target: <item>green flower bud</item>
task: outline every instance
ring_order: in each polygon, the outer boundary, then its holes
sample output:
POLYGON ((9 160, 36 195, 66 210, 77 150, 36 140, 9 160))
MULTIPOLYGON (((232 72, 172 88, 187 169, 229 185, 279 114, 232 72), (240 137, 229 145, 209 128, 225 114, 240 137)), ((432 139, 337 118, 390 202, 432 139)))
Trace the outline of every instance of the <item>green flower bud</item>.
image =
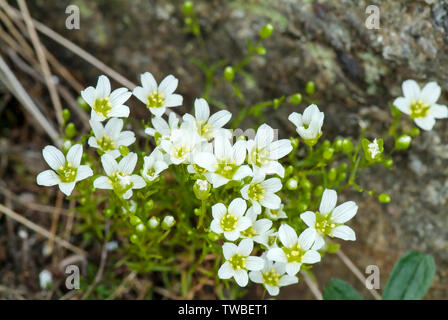
POLYGON ((409 132, 409 134, 413 137, 417 137, 420 133, 420 132, 419 128, 415 127, 416 128, 412 128, 409 132))
POLYGON ((383 154, 384 149, 383 144, 383 139, 374 139, 372 142, 367 139, 363 138, 365 139, 362 139, 361 143, 365 158, 368 162, 372 162, 381 161, 383 154))
POLYGON ((219 235, 213 232, 209 232, 208 234, 208 238, 213 241, 218 241, 220 237, 219 235))
POLYGON ((145 203, 144 207, 147 212, 152 210, 154 207, 154 201, 151 199, 149 200, 145 203))
POLYGON ((301 202, 300 202, 297 207, 298 212, 301 213, 305 212, 306 211, 308 207, 307 203, 301 202))
POLYGON ((338 168, 339 173, 340 172, 344 172, 347 171, 348 167, 347 163, 344 162, 340 164, 338 168))
POLYGON ((285 177, 290 176, 292 173, 293 175, 294 169, 295 168, 291 165, 289 165, 285 170, 285 177))
POLYGON ((194 6, 192 1, 185 1, 182 6, 182 11, 184 15, 191 15, 193 11, 194 6))
POLYGON ((297 105, 301 103, 302 99, 302 95, 299 93, 295 93, 297 94, 293 94, 290 98, 290 102, 294 105, 297 105))
POLYGON ((138 236, 136 234, 132 234, 130 237, 130 238, 131 243, 135 243, 134 244, 138 242, 138 236))
POLYGON ((263 46, 259 45, 261 46, 258 46, 256 50, 257 54, 261 55, 265 55, 266 54, 266 50, 263 46))
POLYGON ((379 202, 384 203, 389 203, 391 200, 390 196, 388 194, 384 193, 383 193, 378 196, 378 198, 379 202))
POLYGON ((193 24, 193 19, 190 17, 186 17, 184 20, 185 25, 190 26, 193 24))
POLYGON ((339 181, 341 182, 346 180, 347 179, 347 175, 346 172, 340 172, 338 177, 338 181, 339 181))
POLYGON ((334 149, 333 148, 330 148, 326 149, 323 153, 323 158, 326 160, 331 160, 331 157, 332 159, 334 153, 334 149))
POLYGON ((313 192, 313 195, 317 198, 321 197, 324 191, 324 189, 322 185, 320 185, 316 187, 313 192))
POLYGON ((394 162, 392 158, 391 158, 384 160, 383 164, 385 167, 390 169, 393 166, 394 162))
POLYGON ((210 195, 211 186, 209 182, 206 180, 197 179, 193 187, 193 190, 195 195, 197 199, 202 200, 206 200, 210 195))
POLYGON ((312 81, 310 81, 306 83, 305 92, 309 95, 313 95, 315 91, 315 83, 312 81))
POLYGON ((334 168, 332 168, 328 171, 327 176, 328 180, 331 181, 335 181, 337 177, 337 170, 334 168))
POLYGON ((343 140, 341 139, 336 139, 333 144, 333 148, 337 151, 341 151, 342 150, 342 146, 343 140))
POLYGON ((90 110, 90 107, 81 96, 78 96, 77 101, 77 103, 83 110, 88 111, 90 110))
POLYGON ((296 190, 298 187, 298 180, 294 177, 293 177, 289 179, 286 184, 288 190, 296 190))
POLYGON ((296 149, 297 147, 298 149, 299 143, 299 139, 291 137, 290 138, 290 139, 292 147, 296 149))
POLYGON ((165 216, 162 222, 162 228, 165 229, 169 229, 174 226, 176 222, 173 216, 169 215, 167 216, 165 216))
POLYGON ((62 117, 65 122, 66 122, 70 119, 71 115, 70 110, 66 109, 63 109, 62 112, 62 117))
MULTIPOLYGON (((71 141, 69 140, 65 140, 62 146, 62 148, 64 152, 68 152, 68 151, 72 145, 71 141)), ((83 157, 88 155, 84 154, 83 153, 83 157)), ((84 159, 85 161, 85 158, 84 159)))
POLYGON ((141 219, 137 216, 133 215, 135 216, 131 216, 129 222, 130 220, 130 224, 134 226, 135 226, 142 223, 141 219))
POLYGON ((307 179, 305 178, 301 180, 300 185, 301 186, 303 190, 307 191, 311 190, 312 186, 312 183, 307 179))
POLYGON ((194 209, 194 213, 196 216, 200 216, 201 214, 201 209, 200 208, 196 208, 194 209))
POLYGON ((144 232, 146 228, 144 224, 143 223, 139 223, 135 228, 137 232, 144 232))
POLYGON ((234 78, 235 72, 233 68, 234 67, 228 66, 224 69, 224 77, 228 82, 232 82, 234 78))
POLYGON ((104 216, 104 217, 108 218, 112 217, 113 213, 113 210, 110 208, 106 208, 106 210, 105 208, 103 212, 104 216))
POLYGON ((119 151, 122 156, 125 156, 129 154, 129 150, 127 146, 122 145, 120 146, 119 147, 119 151))
POLYGON ((395 148, 399 150, 403 150, 408 149, 410 145, 412 140, 411 136, 407 135, 402 135, 398 137, 398 138, 395 142, 395 148))
POLYGON ((65 130, 65 134, 68 139, 72 139, 77 133, 76 127, 75 127, 74 123, 70 122, 66 127, 65 130))
POLYGON ((303 193, 304 200, 305 199, 308 203, 311 199, 311 192, 309 191, 307 191, 303 193))
POLYGON ((85 197, 81 197, 79 202, 80 202, 81 205, 85 205, 86 204, 88 199, 85 197))
POLYGON ((150 218, 147 222, 147 224, 148 228, 153 229, 157 228, 160 222, 159 223, 159 218, 154 216, 150 218))
POLYGON ((274 30, 273 24, 267 23, 260 29, 259 34, 261 38, 269 38, 272 34, 274 30))
POLYGON ((352 152, 354 147, 353 148, 353 143, 348 139, 343 139, 342 144, 342 150, 346 153, 350 153, 352 152))
POLYGON ((331 143, 330 141, 326 139, 322 144, 323 149, 327 149, 331 147, 331 143))

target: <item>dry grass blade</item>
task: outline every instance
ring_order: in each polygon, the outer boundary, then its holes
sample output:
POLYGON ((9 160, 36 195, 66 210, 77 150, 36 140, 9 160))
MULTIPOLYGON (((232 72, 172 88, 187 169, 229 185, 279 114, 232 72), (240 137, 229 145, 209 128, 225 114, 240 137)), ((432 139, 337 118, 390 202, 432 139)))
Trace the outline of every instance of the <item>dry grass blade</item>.
POLYGON ((18 0, 18 3, 25 21, 31 41, 34 47, 49 91, 52 102, 56 112, 56 116, 59 123, 62 127, 64 121, 62 117, 62 108, 60 100, 54 83, 52 77, 44 51, 43 46, 40 41, 36 31, 27 6, 25 0, 18 0))
POLYGON ((13 95, 20 101, 27 111, 31 113, 34 118, 49 136, 53 141, 59 148, 62 144, 58 133, 34 103, 23 87, 17 79, 4 60, 0 54, 0 73, 2 76, 1 78, 13 95))
POLYGON ((304 272, 302 272, 303 277, 305 282, 310 289, 310 290, 317 300, 323 300, 323 296, 317 285, 309 276, 306 271, 304 272))
MULTIPOLYGON (((52 236, 50 232, 44 228, 34 223, 17 213, 13 211, 4 205, 0 204, 0 211, 9 217, 17 222, 22 224, 32 230, 42 235, 47 238, 49 238, 52 236)), ((73 245, 67 241, 55 235, 54 239, 55 243, 56 243, 69 250, 80 255, 87 256, 87 254, 84 250, 73 245)))

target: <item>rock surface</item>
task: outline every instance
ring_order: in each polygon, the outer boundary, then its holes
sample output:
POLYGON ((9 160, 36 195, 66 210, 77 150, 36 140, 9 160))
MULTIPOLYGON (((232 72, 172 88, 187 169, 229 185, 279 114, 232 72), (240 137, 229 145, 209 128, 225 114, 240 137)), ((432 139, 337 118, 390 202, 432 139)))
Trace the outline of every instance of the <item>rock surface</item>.
MULTIPOLYGON (((325 127, 328 137, 357 135, 361 119, 372 126, 372 134, 383 132, 390 119, 387 114, 389 101, 401 94, 401 81, 411 78, 421 82, 436 81, 443 87, 442 102, 446 104, 448 88, 448 1, 369 0, 313 1, 283 0, 275 1, 216 0, 195 2, 208 56, 211 61, 225 60, 232 64, 243 57, 246 38, 255 39, 261 26, 270 20, 275 26, 273 37, 264 42, 268 54, 255 60, 248 68, 259 85, 247 88, 248 100, 253 103, 302 91, 306 82, 312 80, 316 83, 317 99, 320 107, 326 114, 325 127), (368 29, 365 24, 367 18, 366 7, 372 4, 380 7, 380 30, 368 29)), ((439 120, 433 132, 425 133, 413 142, 412 151, 397 153, 395 170, 373 168, 364 172, 360 184, 389 193, 393 200, 390 205, 381 205, 374 199, 359 196, 354 192, 345 196, 359 200, 360 208, 353 224, 359 240, 355 243, 344 244, 343 249, 362 270, 369 264, 378 265, 381 271, 381 282, 383 287, 396 259, 410 249, 421 250, 436 257, 437 276, 428 298, 446 298, 448 294, 448 211, 446 204, 448 197, 448 123, 439 120)), ((159 79, 171 72, 180 79, 180 89, 188 106, 203 91, 204 79, 189 57, 200 57, 201 53, 195 38, 183 32, 183 19, 178 1, 59 1, 50 3, 40 0, 33 3, 33 16, 56 30, 135 82, 142 71, 149 70, 159 79), (65 30, 65 7, 69 4, 79 5, 81 12, 81 30, 65 30)), ((64 49, 46 39, 46 44, 73 72, 76 77, 86 84, 93 84, 99 72, 64 49)), ((335 256, 327 257, 328 263, 317 268, 318 280, 321 287, 334 276, 350 281, 359 289, 363 287, 335 256)), ((214 98, 232 106, 238 106, 236 98, 230 98, 231 88, 224 86, 215 93, 214 98)), ((286 114, 297 108, 286 106, 267 120, 274 126, 285 125, 286 114)), ((304 297, 295 287, 282 292, 282 298, 304 297)), ((144 109, 136 103, 133 112, 143 115, 144 109)), ((364 288, 364 296, 369 297, 364 288)))

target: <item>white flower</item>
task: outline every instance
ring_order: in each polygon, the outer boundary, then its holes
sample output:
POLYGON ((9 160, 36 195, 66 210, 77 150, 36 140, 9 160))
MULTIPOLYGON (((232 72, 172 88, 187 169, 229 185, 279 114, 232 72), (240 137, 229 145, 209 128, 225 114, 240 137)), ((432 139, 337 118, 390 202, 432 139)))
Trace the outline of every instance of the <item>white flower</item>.
POLYGON ((268 124, 262 124, 258 129, 254 140, 247 140, 248 159, 248 163, 259 168, 266 174, 277 174, 281 177, 284 177, 285 170, 281 164, 277 160, 285 156, 293 150, 289 139, 285 139, 274 141, 274 131, 268 124))
POLYGON ((400 111, 410 116, 414 121, 417 126, 424 130, 431 130, 435 123, 435 119, 448 118, 448 110, 447 106, 436 103, 440 96, 441 92, 440 86, 435 82, 428 82, 421 91, 420 88, 416 81, 412 80, 407 80, 403 82, 402 87, 404 97, 396 98, 393 103, 400 111))
POLYGON ((144 163, 142 171, 142 176, 149 181, 153 181, 154 180, 159 176, 161 172, 168 168, 169 165, 165 162, 163 154, 157 149, 155 149, 149 156, 145 156, 144 159, 144 163))
POLYGON ((233 277, 239 286, 244 287, 248 284, 248 275, 247 271, 257 271, 263 269, 264 265, 264 261, 261 257, 249 256, 253 249, 253 241, 249 239, 243 239, 238 246, 232 243, 225 243, 223 246, 223 253, 226 260, 217 272, 220 279, 229 279, 233 277))
POLYGON ((195 150, 196 145, 200 142, 198 135, 194 132, 182 128, 172 130, 171 135, 169 140, 161 140, 160 146, 169 156, 171 163, 177 165, 181 163, 190 163, 192 159, 192 154, 195 150))
POLYGON ((246 157, 246 148, 245 141, 238 140, 232 147, 230 140, 222 136, 217 136, 214 141, 214 154, 207 152, 200 152, 195 155, 194 160, 197 165, 207 170, 204 174, 209 182, 213 184, 213 188, 217 188, 227 183, 232 180, 237 181, 241 180, 246 177, 251 175, 252 171, 248 165, 243 165, 246 157))
POLYGON ((122 145, 126 147, 134 143, 136 139, 135 134, 131 131, 121 131, 123 127, 123 120, 116 118, 111 118, 104 127, 101 122, 96 121, 91 118, 89 122, 94 134, 94 138, 93 136, 88 139, 88 143, 91 147, 99 149, 115 158, 119 157, 120 153, 118 149, 122 145))
POLYGON ((53 146, 46 146, 42 151, 44 159, 53 170, 47 170, 40 173, 37 177, 37 185, 49 186, 58 185, 60 189, 65 195, 69 196, 72 192, 77 181, 83 180, 93 175, 93 173, 90 167, 86 165, 80 165, 83 152, 82 144, 75 144, 68 150, 66 158, 60 150, 53 146))
POLYGON ((271 230, 272 225, 272 221, 268 219, 263 219, 257 220, 258 215, 255 211, 253 206, 247 210, 246 217, 250 219, 251 224, 248 228, 241 232, 241 238, 249 238, 256 242, 268 247, 269 238, 272 234, 274 230, 271 230))
POLYGON ((159 137, 163 140, 169 140, 172 131, 179 128, 179 120, 175 112, 171 112, 168 117, 168 123, 161 117, 154 117, 150 120, 154 128, 146 128, 145 133, 156 138, 156 142, 158 145, 160 141, 158 141, 159 137))
POLYGON ((140 175, 132 174, 137 162, 137 154, 133 153, 130 153, 121 159, 119 163, 110 155, 106 154, 101 157, 101 161, 105 172, 107 176, 99 176, 94 182, 94 187, 100 189, 112 189, 117 195, 121 196, 125 199, 129 199, 133 195, 132 189, 138 189, 143 188, 146 184, 144 180, 140 175))
POLYGON ((265 174, 259 170, 254 166, 254 175, 252 181, 241 189, 241 193, 244 199, 250 200, 253 206, 256 213, 259 214, 261 211, 261 206, 271 209, 280 209, 281 200, 275 193, 281 190, 282 186, 281 182, 279 178, 271 178, 265 181, 265 174))
POLYGON ((287 218, 288 217, 284 210, 283 211, 284 206, 282 203, 279 208, 280 209, 272 209, 266 208, 266 214, 271 220, 275 220, 287 218))
POLYGON ((178 85, 178 79, 171 75, 169 75, 163 79, 159 85, 158 85, 152 74, 148 72, 144 72, 141 76, 142 87, 136 87, 133 91, 133 95, 135 96, 147 106, 153 115, 160 118, 165 112, 167 107, 176 107, 182 105, 183 99, 181 95, 174 93, 178 85))
POLYGON ((267 253, 267 257, 269 260, 286 263, 285 270, 290 275, 294 275, 298 273, 303 263, 312 264, 319 262, 321 258, 320 254, 316 251, 310 249, 314 241, 316 232, 315 230, 309 228, 302 232, 299 237, 293 228, 286 224, 280 226, 278 233, 278 236, 283 246, 280 248, 271 248, 267 253))
POLYGON ((213 219, 210 226, 210 230, 217 234, 224 234, 224 236, 227 240, 234 241, 238 239, 241 235, 241 231, 246 229, 252 224, 249 218, 244 216, 247 206, 246 201, 240 198, 235 198, 229 205, 227 209, 224 204, 220 203, 216 204, 212 206, 212 211, 213 219))
POLYGON ((43 269, 39 274, 39 283, 41 288, 44 289, 48 289, 52 284, 52 276, 51 272, 46 269, 43 269))
POLYGON ((102 74, 98 79, 96 88, 90 86, 81 92, 81 96, 92 109, 91 112, 91 119, 98 121, 102 121, 112 117, 129 117, 129 107, 124 104, 132 94, 127 88, 118 88, 111 93, 111 87, 109 79, 102 74))
POLYGON ((185 114, 183 117, 184 122, 183 125, 188 127, 195 131, 205 140, 209 141, 218 135, 223 135, 229 138, 231 135, 229 130, 222 128, 230 119, 232 115, 228 110, 222 110, 210 116, 210 111, 209 106, 206 100, 202 98, 195 100, 194 104, 195 112, 195 117, 189 114, 185 114))
POLYGON ((377 155, 381 153, 378 143, 376 138, 375 138, 372 143, 371 142, 368 146, 368 150, 370 154, 371 158, 373 158, 374 159, 377 155))
POLYGON ((346 202, 336 207, 337 199, 337 194, 335 190, 325 189, 320 203, 319 212, 313 212, 309 211, 302 213, 300 217, 310 229, 317 231, 313 249, 318 250, 324 246, 325 242, 324 237, 327 235, 331 237, 354 241, 356 240, 355 232, 349 227, 344 225, 343 224, 352 218, 357 213, 358 207, 355 202, 351 201, 346 202))
POLYGON ((303 115, 295 112, 291 113, 288 118, 296 127, 297 132, 305 141, 309 141, 310 144, 315 144, 321 135, 322 133, 321 129, 323 124, 324 118, 324 113, 320 111, 318 107, 314 103, 305 109, 303 115))
POLYGON ((267 259, 264 259, 264 268, 259 271, 250 271, 249 276, 250 280, 256 283, 263 284, 266 289, 271 296, 277 296, 279 293, 279 288, 285 286, 298 283, 299 279, 295 276, 285 274, 285 264, 278 262, 273 262, 267 259))

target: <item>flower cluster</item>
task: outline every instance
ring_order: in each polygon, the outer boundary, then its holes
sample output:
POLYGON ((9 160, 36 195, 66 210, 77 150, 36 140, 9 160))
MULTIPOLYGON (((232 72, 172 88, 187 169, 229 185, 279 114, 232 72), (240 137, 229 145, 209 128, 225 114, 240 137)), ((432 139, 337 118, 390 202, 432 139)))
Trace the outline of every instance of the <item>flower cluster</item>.
MULTIPOLYGON (((109 190, 122 200, 130 202, 126 210, 132 211, 134 193, 160 181, 160 177, 165 170, 175 167, 188 174, 188 180, 197 199, 201 201, 206 224, 205 231, 224 241, 222 248, 224 262, 219 269, 218 276, 222 279, 234 278, 237 284, 243 287, 247 285, 249 280, 262 284, 271 295, 278 295, 280 287, 299 282, 298 274, 303 268, 321 261, 321 252, 326 250, 329 237, 352 241, 356 239, 355 232, 344 224, 357 214, 357 206, 352 200, 338 205, 336 190, 322 188, 319 211, 302 210, 291 215, 285 210, 288 200, 278 195, 285 183, 290 191, 297 189, 298 181, 289 179, 286 184, 286 170, 280 160, 295 150, 290 139, 276 139, 275 130, 266 124, 261 124, 253 137, 235 137, 230 129, 225 128, 233 115, 224 109, 212 115, 207 101, 201 98, 194 100, 194 114, 184 114, 182 118, 168 108, 182 106, 183 97, 175 92, 179 81, 170 74, 158 84, 150 72, 141 75, 141 85, 131 92, 124 87, 112 91, 108 77, 100 76, 96 88, 89 87, 80 93, 91 109, 90 125, 93 130, 88 139, 88 145, 100 155, 104 174, 97 174, 93 183, 94 188, 109 190), (148 154, 142 154, 141 168, 136 170, 140 157, 128 149, 136 140, 133 131, 123 131, 124 125, 123 119, 129 116, 129 107, 124 104, 132 95, 143 102, 153 116, 144 133, 154 139, 154 149, 148 154), (163 118, 168 112, 168 120, 163 118)), ((77 182, 93 175, 91 168, 81 164, 83 149, 79 143, 69 147, 66 155, 51 145, 44 148, 43 156, 52 169, 39 173, 37 183, 44 186, 58 185, 61 191, 67 195, 71 194, 77 182)), ((426 130, 432 129, 436 118, 447 118, 447 107, 435 103, 441 91, 435 83, 429 83, 421 92, 415 82, 406 81, 403 85, 404 97, 396 99, 394 103, 399 110, 410 115, 417 125, 426 130)), ((311 150, 321 137, 325 114, 313 103, 301 114, 294 112, 288 118, 295 126, 298 134, 311 150)), ((383 140, 378 138, 371 142, 364 138, 362 145, 367 163, 383 160, 383 140)), ((162 227, 168 229, 175 225, 176 217, 169 215, 163 220, 162 227)), ((148 222, 149 228, 156 228, 160 222, 153 216, 148 222)), ((350 142, 343 146, 344 150, 354 149, 350 142)), ((132 224, 140 225, 140 219, 136 218, 132 224)), ((197 231, 202 231, 199 221, 197 231)), ((329 157, 323 152, 324 159, 329 157)))

